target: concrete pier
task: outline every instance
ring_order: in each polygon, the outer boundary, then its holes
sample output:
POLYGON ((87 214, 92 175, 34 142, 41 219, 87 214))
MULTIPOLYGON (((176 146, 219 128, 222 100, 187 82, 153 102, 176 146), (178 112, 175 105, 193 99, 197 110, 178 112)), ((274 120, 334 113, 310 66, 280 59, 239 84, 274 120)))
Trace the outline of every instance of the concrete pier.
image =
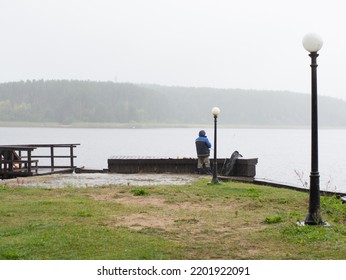
MULTIPOLYGON (((110 173, 129 173, 127 174, 136 173, 182 173, 186 174, 190 173, 192 174, 196 172, 197 162, 197 158, 168 158, 146 157, 133 157, 123 156, 124 157, 114 156, 108 159, 108 168, 110 173)), ((259 159, 255 158, 252 159, 238 158, 235 163, 233 175, 241 177, 255 177, 256 173, 256 165, 259 159)), ((217 160, 218 166, 218 172, 220 175, 225 160, 226 159, 222 158, 217 160)), ((211 158, 211 165, 213 164, 213 160, 211 158)))

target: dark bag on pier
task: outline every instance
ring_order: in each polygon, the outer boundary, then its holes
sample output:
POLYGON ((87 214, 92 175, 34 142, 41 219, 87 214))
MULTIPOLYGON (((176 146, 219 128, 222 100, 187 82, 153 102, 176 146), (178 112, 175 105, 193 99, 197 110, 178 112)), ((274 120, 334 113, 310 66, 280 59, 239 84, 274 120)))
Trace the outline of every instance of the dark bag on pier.
POLYGON ((221 172, 222 175, 225 176, 230 176, 234 175, 234 167, 237 159, 242 156, 238 151, 234 151, 229 159, 225 159, 221 172))

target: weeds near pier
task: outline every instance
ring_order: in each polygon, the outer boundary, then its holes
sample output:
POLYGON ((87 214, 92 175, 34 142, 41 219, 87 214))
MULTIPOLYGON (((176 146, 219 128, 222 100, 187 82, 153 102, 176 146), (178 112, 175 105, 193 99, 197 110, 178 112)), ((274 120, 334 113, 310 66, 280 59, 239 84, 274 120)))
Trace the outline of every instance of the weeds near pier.
POLYGON ((299 171, 295 169, 294 171, 297 176, 299 181, 304 188, 308 188, 308 183, 305 179, 304 181, 304 173, 303 171, 299 171))
MULTIPOLYGON (((309 184, 308 183, 304 178, 304 172, 302 171, 294 170, 295 174, 297 175, 298 179, 301 184, 303 188, 309 188, 309 184)), ((333 192, 337 192, 337 186, 331 187, 332 182, 332 178, 330 176, 329 179, 325 184, 325 185, 323 189, 327 191, 333 192)))
POLYGON ((296 221, 305 219, 308 209, 308 194, 292 190, 232 182, 209 186, 209 178, 197 181, 191 185, 145 186, 136 188, 125 185, 115 185, 87 188, 55 188, 57 189, 0 186, 0 259, 103 259, 115 260, 120 259, 198 259, 344 259, 346 254, 346 208, 337 197, 321 197, 321 209, 323 218, 333 226, 327 228, 316 226, 296 227, 296 221))

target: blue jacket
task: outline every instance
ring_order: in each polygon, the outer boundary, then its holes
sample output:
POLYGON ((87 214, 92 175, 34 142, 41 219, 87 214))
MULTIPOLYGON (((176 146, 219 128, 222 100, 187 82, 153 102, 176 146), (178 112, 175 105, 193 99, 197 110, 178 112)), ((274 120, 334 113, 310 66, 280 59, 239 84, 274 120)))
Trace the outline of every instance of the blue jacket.
POLYGON ((204 137, 198 137, 195 141, 196 146, 197 156, 208 156, 210 155, 210 151, 209 149, 211 148, 211 144, 206 136, 204 137))

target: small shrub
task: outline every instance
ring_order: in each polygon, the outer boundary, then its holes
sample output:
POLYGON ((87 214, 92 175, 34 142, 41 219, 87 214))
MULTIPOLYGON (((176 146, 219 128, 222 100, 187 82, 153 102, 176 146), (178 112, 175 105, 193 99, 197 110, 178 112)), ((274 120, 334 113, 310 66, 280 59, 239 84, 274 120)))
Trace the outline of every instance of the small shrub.
POLYGON ((270 224, 278 223, 282 222, 282 217, 278 215, 274 215, 276 216, 267 217, 266 216, 265 223, 270 224))
POLYGON ((143 189, 135 189, 130 192, 132 192, 134 196, 144 196, 149 195, 149 193, 143 189))

